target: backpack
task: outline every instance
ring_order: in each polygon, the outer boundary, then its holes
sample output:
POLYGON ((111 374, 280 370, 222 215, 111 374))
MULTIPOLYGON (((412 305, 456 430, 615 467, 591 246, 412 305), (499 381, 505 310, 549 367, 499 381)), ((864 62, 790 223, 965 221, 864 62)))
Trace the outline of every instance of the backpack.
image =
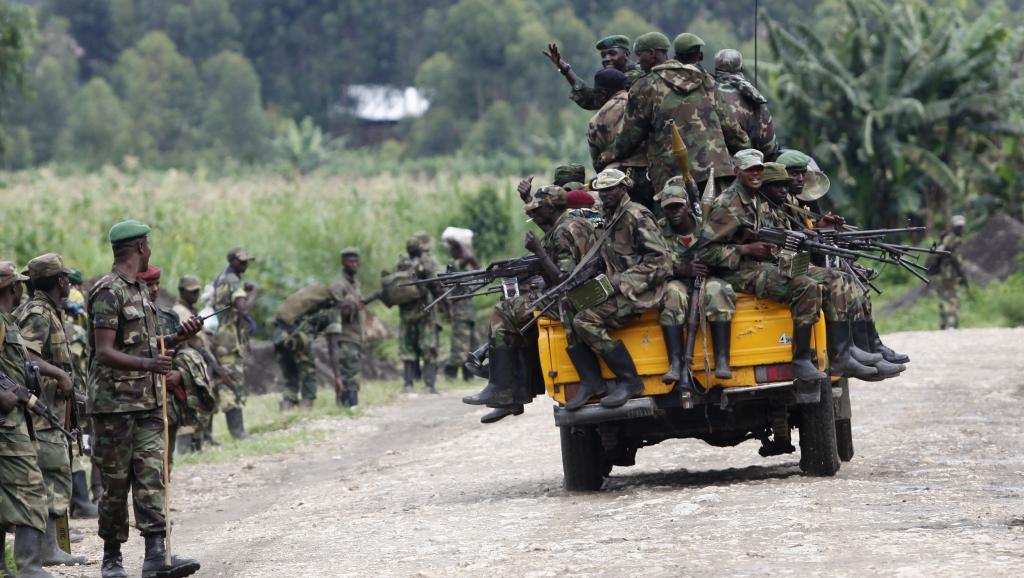
POLYGON ((426 295, 427 289, 424 285, 404 285, 407 283, 418 280, 417 271, 412 267, 399 268, 392 272, 382 271, 381 285, 382 289, 382 302, 389 307, 411 303, 421 299, 426 295))
POLYGON ((325 306, 335 302, 335 297, 328 287, 321 283, 314 283, 303 288, 287 297, 277 309, 276 318, 290 325, 296 325, 301 318, 325 306))

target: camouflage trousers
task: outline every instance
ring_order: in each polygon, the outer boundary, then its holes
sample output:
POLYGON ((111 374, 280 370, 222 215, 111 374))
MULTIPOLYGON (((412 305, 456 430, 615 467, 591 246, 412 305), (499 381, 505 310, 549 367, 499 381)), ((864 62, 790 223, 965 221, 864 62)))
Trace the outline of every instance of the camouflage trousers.
POLYGON ((959 287, 955 281, 949 282, 945 279, 941 279, 937 285, 939 317, 940 329, 956 329, 959 327, 960 315, 960 305, 959 287))
POLYGON ((93 458, 100 470, 104 491, 99 503, 98 535, 105 541, 127 542, 129 532, 128 494, 131 490, 136 526, 143 536, 165 532, 163 469, 162 411, 158 408, 145 411, 110 414, 93 414, 92 419, 94 433, 93 458))
POLYGON ((363 347, 361 343, 342 340, 338 342, 338 361, 340 369, 340 374, 344 388, 348 391, 354 391, 358 392, 360 389, 360 378, 363 347))
POLYGON ((822 302, 818 281, 807 275, 789 278, 780 273, 777 266, 770 263, 751 263, 738 270, 722 271, 719 276, 721 280, 729 284, 737 291, 751 294, 789 305, 795 326, 805 326, 814 324, 819 318, 822 302))
POLYGON ((466 359, 469 353, 477 348, 476 331, 476 323, 474 319, 454 319, 451 325, 451 336, 449 357, 447 363, 448 366, 457 368, 462 366, 466 359))
MULTIPOLYGON (((612 339, 608 333, 609 329, 621 328, 636 320, 645 311, 621 293, 617 293, 605 302, 576 314, 573 323, 573 328, 580 341, 600 355, 608 354, 615 346, 616 341, 612 339)), ((668 282, 660 304, 659 322, 663 323, 667 320, 672 320, 671 325, 685 325, 688 297, 686 284, 675 280, 668 282)))
POLYGON ((865 319, 864 314, 866 296, 855 283, 849 273, 832 268, 826 268, 811 266, 806 274, 823 286, 822 295, 822 306, 828 321, 857 321, 865 319))
POLYGON ((36 431, 36 440, 37 460, 46 488, 48 509, 51 517, 63 516, 67 511, 72 493, 71 468, 67 442, 63 434, 54 430, 36 431))
POLYGON ((48 501, 47 490, 36 457, 31 455, 21 456, 12 456, 2 455, 0 459, 0 532, 11 526, 28 526, 44 532, 48 518, 48 501))
MULTIPOLYGON (((529 291, 513 298, 502 300, 494 306, 489 321, 488 334, 491 345, 496 348, 517 348, 525 346, 524 337, 520 332, 523 327, 532 321, 535 315, 534 310, 527 307, 541 295, 538 291, 529 291)), ((560 321, 565 332, 565 337, 570 345, 574 343, 573 321, 575 314, 566 301, 562 301, 560 321)), ((553 314, 548 313, 544 315, 555 319, 553 314)))
POLYGON ((706 277, 702 288, 703 294, 702 304, 705 316, 709 322, 728 322, 732 320, 736 310, 736 294, 731 284, 716 277, 706 277))
POLYGON ((418 360, 425 364, 438 362, 438 336, 436 324, 432 316, 427 316, 423 318, 412 320, 402 320, 399 327, 399 356, 402 361, 414 362, 418 360))
POLYGON ((686 325, 689 299, 689 285, 683 281, 675 280, 671 280, 666 285, 665 292, 660 305, 659 322, 662 326, 673 326, 686 325))
POLYGON ((245 404, 246 396, 244 374, 244 355, 240 352, 223 355, 218 361, 229 374, 229 378, 217 386, 219 406, 225 412, 235 409, 241 409, 245 404))
POLYGON ((315 336, 301 331, 287 331, 279 327, 275 327, 273 332, 274 354, 285 380, 283 392, 283 399, 296 404, 300 399, 315 400, 317 393, 317 380, 315 362, 312 351, 312 346, 315 336))

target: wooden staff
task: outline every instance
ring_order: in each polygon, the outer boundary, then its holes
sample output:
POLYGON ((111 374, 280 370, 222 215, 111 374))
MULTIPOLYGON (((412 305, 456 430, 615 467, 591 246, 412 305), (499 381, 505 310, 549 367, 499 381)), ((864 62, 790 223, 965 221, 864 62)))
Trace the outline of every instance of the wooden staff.
MULTIPOLYGON (((172 534, 171 517, 170 466, 168 405, 167 384, 167 374, 161 374, 161 384, 164 453, 163 460, 163 476, 165 500, 164 510, 165 518, 165 565, 171 566, 171 538, 172 534)), ((166 351, 163 337, 160 341, 160 355, 164 356, 166 351)))

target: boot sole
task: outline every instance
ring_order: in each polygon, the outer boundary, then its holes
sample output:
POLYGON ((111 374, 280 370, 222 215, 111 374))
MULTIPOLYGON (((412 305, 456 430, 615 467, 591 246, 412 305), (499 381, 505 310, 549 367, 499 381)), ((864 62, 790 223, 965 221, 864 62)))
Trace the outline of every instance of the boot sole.
POLYGON ((490 424, 495 423, 507 417, 520 415, 524 413, 524 409, 521 405, 516 408, 501 414, 494 414, 498 417, 487 418, 490 414, 481 417, 480 421, 484 424, 490 424))
POLYGON ((202 566, 197 562, 184 564, 175 568, 163 570, 159 570, 149 573, 143 573, 141 578, 185 578, 199 571, 202 566))

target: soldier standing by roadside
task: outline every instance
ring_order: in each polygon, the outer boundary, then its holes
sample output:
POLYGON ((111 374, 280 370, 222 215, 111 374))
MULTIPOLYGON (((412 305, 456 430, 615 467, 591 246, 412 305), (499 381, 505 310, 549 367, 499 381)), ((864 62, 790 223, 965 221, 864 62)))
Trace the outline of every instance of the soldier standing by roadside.
MULTIPOLYGON (((425 312, 423 308, 434 299, 433 291, 428 289, 421 298, 399 306, 400 323, 399 334, 399 354, 404 364, 404 392, 408 393, 413 390, 413 383, 420 372, 429 393, 437 393, 436 384, 438 349, 438 338, 435 308, 425 312), (416 371, 422 363, 422 372, 416 371)), ((415 279, 426 279, 435 276, 437 272, 436 261, 426 252, 420 239, 415 236, 406 243, 407 255, 399 261, 397 268, 411 271, 415 279)))
POLYGON ((245 431, 243 413, 246 395, 244 369, 244 359, 248 352, 250 336, 255 330, 255 323, 251 316, 257 294, 255 285, 250 282, 242 282, 242 276, 247 270, 250 262, 255 259, 241 247, 234 247, 227 255, 228 267, 214 279, 214 310, 232 306, 220 316, 214 339, 214 353, 220 366, 227 370, 227 379, 222 381, 224 387, 220 399, 230 434, 236 439, 244 439, 248 437, 245 431))
POLYGON ((966 218, 960 215, 954 215, 951 220, 951 227, 944 235, 938 250, 949 251, 949 255, 939 255, 937 263, 929 267, 931 274, 937 276, 938 282, 940 329, 955 329, 959 328, 960 307, 959 286, 969 287, 969 283, 964 271, 963 264, 958 253, 961 245, 963 232, 966 225, 966 218))
POLYGON ((339 336, 338 359, 343 390, 342 398, 336 401, 344 407, 355 408, 358 404, 358 393, 360 388, 359 377, 361 370, 363 343, 363 310, 366 304, 380 297, 378 292, 364 298, 361 294, 361 286, 357 276, 360 266, 360 250, 355 247, 349 247, 342 250, 340 254, 342 270, 331 283, 331 290, 339 299, 339 306, 341 314, 342 328, 339 336))
MULTIPOLYGON (((217 411, 216 380, 226 381, 230 376, 226 369, 220 366, 212 352, 207 333, 201 331, 189 339, 188 343, 190 348, 194 349, 202 358, 206 365, 213 401, 207 410, 201 409, 196 413, 194 430, 191 442, 191 448, 180 446, 184 454, 190 449, 201 452, 204 441, 212 441, 214 445, 221 445, 212 439, 212 419, 217 411)), ((192 275, 184 275, 179 279, 178 286, 179 301, 171 308, 177 316, 180 323, 199 314, 196 308, 202 287, 198 278, 192 275)))
MULTIPOLYGON (((457 378, 458 370, 463 364, 470 352, 476 349, 476 310, 471 299, 461 299, 447 302, 451 325, 451 335, 449 359, 445 367, 446 378, 453 380, 457 378)), ((448 265, 448 272, 462 272, 477 269, 481 266, 472 253, 472 249, 458 239, 451 237, 445 239, 451 259, 448 265)), ((463 367, 463 379, 468 382, 473 376, 463 367)))

